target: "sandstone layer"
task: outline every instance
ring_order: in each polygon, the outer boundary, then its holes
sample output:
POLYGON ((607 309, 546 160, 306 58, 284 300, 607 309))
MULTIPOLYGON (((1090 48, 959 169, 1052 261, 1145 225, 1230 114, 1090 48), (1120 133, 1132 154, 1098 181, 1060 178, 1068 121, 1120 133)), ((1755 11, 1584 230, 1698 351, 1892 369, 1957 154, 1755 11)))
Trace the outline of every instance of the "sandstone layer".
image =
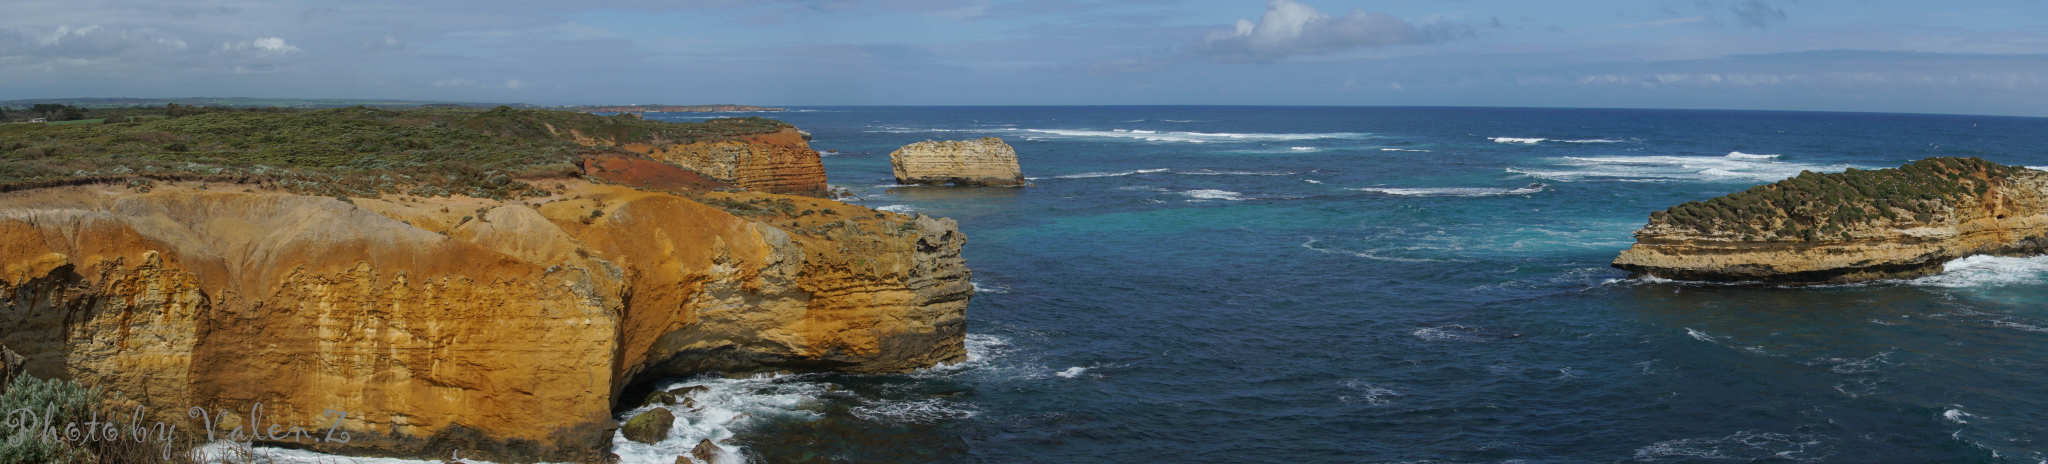
POLYGON ((652 159, 690 170, 717 181, 756 191, 822 197, 826 191, 826 176, 820 153, 809 147, 806 137, 794 127, 785 127, 775 132, 687 141, 628 142, 622 144, 618 141, 573 134, 574 140, 585 145, 612 145, 646 155, 652 159))
POLYGON ((1946 262, 1971 255, 2030 255, 2048 252, 2048 172, 1999 165, 1974 159, 1935 158, 1907 165, 1899 170, 1866 171, 1824 175, 1810 173, 1772 185, 1760 186, 1749 191, 1654 214, 1651 223, 1636 233, 1637 243, 1614 259, 1613 266, 1646 277, 1699 281, 1791 283, 1839 283, 1892 278, 1908 278, 1940 272, 1946 262))
POLYGON ((951 220, 896 215, 809 197, 751 193, 713 193, 686 197, 564 179, 551 197, 504 201, 459 197, 330 198, 294 195, 233 184, 159 183, 146 192, 100 184, 0 193, 0 344, 24 356, 27 374, 97 385, 151 409, 151 419, 179 423, 189 407, 207 408, 220 432, 254 422, 326 429, 333 420, 326 410, 349 411, 340 428, 353 436, 348 443, 291 438, 276 443, 344 454, 443 458, 458 450, 464 456, 503 462, 602 461, 617 425, 611 416, 627 390, 667 375, 780 371, 900 372, 964 360, 965 307, 973 292, 959 251, 964 239, 951 220), (259 403, 262 417, 249 417, 250 406, 259 403))
POLYGON ((926 141, 907 145, 891 153, 891 162, 895 178, 899 184, 1019 186, 1025 185, 1025 179, 1021 172, 1015 150, 999 138, 987 137, 982 139, 961 141, 926 141))

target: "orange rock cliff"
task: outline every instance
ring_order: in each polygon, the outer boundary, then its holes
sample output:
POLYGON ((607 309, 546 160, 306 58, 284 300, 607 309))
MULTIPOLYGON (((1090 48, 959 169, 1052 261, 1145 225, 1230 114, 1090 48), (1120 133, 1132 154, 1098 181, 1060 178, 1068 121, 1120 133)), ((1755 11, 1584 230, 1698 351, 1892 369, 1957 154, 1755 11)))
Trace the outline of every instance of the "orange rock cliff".
POLYGON ((747 189, 768 192, 812 196, 824 196, 826 192, 826 175, 818 152, 810 148, 803 134, 795 127, 786 127, 777 131, 683 143, 661 142, 652 143, 632 142, 621 144, 617 141, 572 134, 574 140, 586 145, 610 145, 646 155, 652 159, 700 173, 706 177, 747 189))
MULTIPOLYGON (((553 196, 512 200, 391 195, 379 199, 314 197, 219 183, 164 182, 149 190, 90 184, 0 193, 0 345, 23 355, 27 374, 103 387, 153 411, 150 419, 202 426, 185 414, 193 406, 216 412, 203 420, 222 433, 243 424, 301 426, 325 432, 335 418, 327 410, 348 411, 339 428, 352 436, 347 443, 287 438, 273 442, 343 454, 442 458, 452 454, 505 462, 603 461, 616 428, 611 411, 638 401, 621 393, 664 376, 782 371, 901 372, 964 360, 965 308, 974 291, 960 251, 965 239, 952 220, 901 215, 810 197, 751 192, 671 194, 564 179, 545 181, 553 196), (261 403, 261 417, 250 417, 250 405, 261 403)), ((710 160, 710 176, 757 188, 805 193, 813 181, 822 189, 822 168, 779 171, 779 156, 817 158, 792 130, 737 143, 650 149, 655 158, 710 160)))

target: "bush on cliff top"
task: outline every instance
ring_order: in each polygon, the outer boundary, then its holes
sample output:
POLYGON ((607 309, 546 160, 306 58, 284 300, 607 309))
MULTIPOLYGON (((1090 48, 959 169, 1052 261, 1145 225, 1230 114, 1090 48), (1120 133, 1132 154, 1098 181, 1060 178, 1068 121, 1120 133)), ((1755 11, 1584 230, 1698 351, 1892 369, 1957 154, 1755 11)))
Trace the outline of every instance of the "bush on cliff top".
POLYGON ((1846 237, 1850 230, 1876 225, 1882 221, 1893 225, 1930 224, 1945 220, 1959 204, 1975 199, 2024 172, 2025 168, 2006 166, 1975 158, 1943 158, 1922 159, 1894 169, 1870 170, 1849 169, 1843 173, 1823 174, 1806 171, 1792 178, 1705 201, 1688 202, 1650 215, 1651 226, 1668 226, 1700 234, 1735 233, 1749 239, 1781 241, 1818 240, 1846 237))
POLYGON ((161 118, 107 124, 51 126, 38 124, 0 125, 0 190, 103 176, 226 176, 261 182, 300 193, 328 196, 372 196, 395 193, 452 194, 497 198, 537 195, 540 191, 511 178, 550 175, 566 169, 585 153, 617 150, 578 145, 576 136, 600 140, 602 144, 679 143, 777 131, 791 126, 779 121, 756 117, 715 119, 691 124, 650 121, 629 115, 609 116, 560 111, 511 109, 503 106, 490 110, 435 108, 388 110, 357 107, 307 111, 276 109, 257 111, 180 107, 161 118))
POLYGON ((0 414, 5 414, 5 427, 0 429, 0 463, 78 463, 90 461, 90 453, 77 443, 65 441, 63 436, 49 436, 45 432, 50 429, 39 425, 54 424, 59 434, 66 429, 65 424, 86 422, 89 415, 101 402, 101 390, 83 388, 74 383, 57 380, 40 380, 28 375, 20 375, 10 383, 5 394, 0 396, 0 414))

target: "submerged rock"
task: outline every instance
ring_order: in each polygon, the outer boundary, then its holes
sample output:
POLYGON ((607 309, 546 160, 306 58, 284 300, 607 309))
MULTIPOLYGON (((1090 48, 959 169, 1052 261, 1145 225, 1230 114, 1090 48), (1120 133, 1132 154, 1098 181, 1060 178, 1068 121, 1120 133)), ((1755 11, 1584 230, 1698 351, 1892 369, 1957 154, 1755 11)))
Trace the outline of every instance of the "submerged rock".
POLYGON ((673 425, 675 417, 668 409, 658 408, 638 415, 629 420, 621 429, 621 433, 625 438, 637 442, 651 444, 658 442, 666 438, 673 425))
POLYGON ((1651 214, 1648 225, 1636 233, 1637 243, 1614 259, 1613 266, 1638 276, 1681 280, 1810 284, 1914 277, 1939 272, 1945 262, 1973 255, 2027 255, 2048 252, 2048 172, 1996 164, 1976 158, 1930 158, 1892 169, 1824 174, 1804 172, 1797 177, 1702 202, 1691 202, 1651 214))
POLYGON ((964 141, 926 141, 907 145, 891 153, 891 165, 898 184, 953 185, 1021 186, 1026 184, 1014 149, 995 136, 964 141))

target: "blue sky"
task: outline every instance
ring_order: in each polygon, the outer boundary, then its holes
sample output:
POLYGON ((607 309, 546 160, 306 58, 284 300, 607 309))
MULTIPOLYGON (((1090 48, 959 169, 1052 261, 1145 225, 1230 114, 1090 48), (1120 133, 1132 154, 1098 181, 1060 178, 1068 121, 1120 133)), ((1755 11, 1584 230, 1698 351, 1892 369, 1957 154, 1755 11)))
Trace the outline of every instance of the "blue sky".
POLYGON ((1635 0, 1552 2, 1473 0, 1171 0, 1099 1, 916 0, 270 1, 8 0, 0 19, 0 99, 100 96, 138 97, 231 96, 303 98, 374 98, 525 103, 732 103, 782 105, 1224 104, 1279 105, 1414 105, 1701 108, 1922 112, 2048 116, 2048 3, 2038 0, 1935 2, 1784 0, 1635 0))

